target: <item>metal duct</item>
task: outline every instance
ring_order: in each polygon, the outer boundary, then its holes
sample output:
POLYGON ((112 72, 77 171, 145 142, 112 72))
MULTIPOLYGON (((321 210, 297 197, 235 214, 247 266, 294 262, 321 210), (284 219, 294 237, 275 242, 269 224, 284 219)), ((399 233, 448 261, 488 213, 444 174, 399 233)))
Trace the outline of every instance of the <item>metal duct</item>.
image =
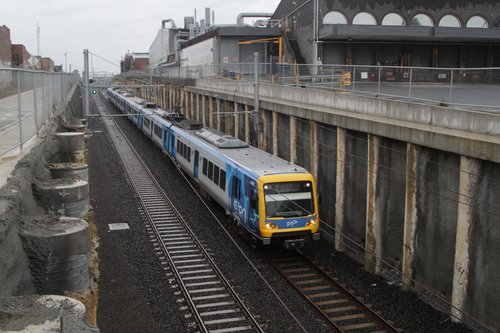
POLYGON ((176 27, 175 23, 173 19, 165 19, 161 21, 162 23, 162 29, 165 29, 165 23, 170 22, 172 23, 172 28, 176 28, 176 27))
POLYGON ((244 18, 247 17, 264 17, 268 18, 272 17, 273 13, 263 13, 249 12, 247 13, 240 13, 237 17, 237 26, 243 26, 244 24, 244 18))

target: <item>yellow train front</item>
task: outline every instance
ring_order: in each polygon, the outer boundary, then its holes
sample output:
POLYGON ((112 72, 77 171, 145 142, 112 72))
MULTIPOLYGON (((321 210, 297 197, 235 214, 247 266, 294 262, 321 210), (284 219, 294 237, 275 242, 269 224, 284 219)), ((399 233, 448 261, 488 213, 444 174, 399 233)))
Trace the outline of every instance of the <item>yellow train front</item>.
POLYGON ((265 245, 282 241, 286 247, 295 247, 302 246, 305 241, 319 239, 319 218, 316 186, 313 176, 305 169, 276 156, 250 146, 238 149, 230 149, 222 151, 225 161, 225 170, 228 180, 228 184, 225 201, 225 205, 238 223, 265 245))
POLYGON ((311 239, 317 240, 320 236, 319 231, 319 220, 318 207, 315 182, 311 174, 307 173, 295 173, 293 174, 280 174, 263 176, 259 178, 259 206, 263 208, 260 217, 259 226, 261 236, 265 243, 279 240, 283 241, 286 247, 292 247, 301 246, 304 241, 311 239))

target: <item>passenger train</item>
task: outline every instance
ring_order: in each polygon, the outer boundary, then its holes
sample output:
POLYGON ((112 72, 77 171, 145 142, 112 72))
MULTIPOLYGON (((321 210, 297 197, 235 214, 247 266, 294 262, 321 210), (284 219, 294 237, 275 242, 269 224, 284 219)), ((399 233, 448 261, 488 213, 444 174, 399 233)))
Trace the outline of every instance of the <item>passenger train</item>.
POLYGON ((166 112, 155 105, 135 96, 129 92, 115 88, 107 88, 107 99, 130 118, 137 127, 177 163, 184 172, 189 175, 200 188, 221 205, 234 220, 253 236, 265 245, 273 243, 284 242, 286 247, 302 246, 304 242, 311 239, 316 240, 320 238, 318 207, 315 182, 312 175, 303 168, 252 146, 236 138, 213 129, 203 128, 201 123, 186 119, 182 114, 166 112))

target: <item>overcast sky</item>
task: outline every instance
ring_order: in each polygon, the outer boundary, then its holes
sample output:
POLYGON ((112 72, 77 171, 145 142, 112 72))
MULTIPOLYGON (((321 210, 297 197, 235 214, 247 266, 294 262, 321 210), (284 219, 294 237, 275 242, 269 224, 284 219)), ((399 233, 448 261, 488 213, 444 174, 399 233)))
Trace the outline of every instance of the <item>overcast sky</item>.
MULTIPOLYGON (((280 0, 212 0, 207 2, 190 0, 109 0, 105 1, 91 0, 15 0, 13 1, 2 1, 0 8, 0 24, 9 27, 11 32, 11 40, 13 44, 24 44, 30 54, 37 55, 37 21, 40 27, 40 52, 42 56, 52 58, 56 65, 65 65, 65 53, 67 53, 67 63, 72 65, 73 69, 83 70, 83 49, 88 49, 92 53, 107 60, 113 65, 94 56, 90 58, 94 71, 110 71, 119 72, 119 63, 127 51, 134 52, 148 52, 150 46, 161 26, 161 19, 173 18, 178 27, 184 27, 184 16, 194 16, 194 10, 197 9, 197 21, 205 17, 205 7, 210 7, 215 13, 215 24, 235 24, 238 13, 245 12, 274 12, 280 0)), ((252 19, 246 18, 245 23, 252 23, 252 19)))

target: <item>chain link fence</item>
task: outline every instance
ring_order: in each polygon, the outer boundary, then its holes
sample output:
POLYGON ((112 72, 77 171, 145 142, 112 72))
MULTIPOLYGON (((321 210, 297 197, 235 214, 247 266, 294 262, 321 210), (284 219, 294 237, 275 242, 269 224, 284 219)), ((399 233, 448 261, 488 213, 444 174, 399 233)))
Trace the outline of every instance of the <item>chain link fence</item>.
POLYGON ((22 146, 27 141, 36 135, 53 112, 57 106, 61 104, 73 85, 77 83, 79 79, 78 75, 63 73, 57 73, 8 68, 0 68, 0 156, 22 146))
MULTIPOLYGON (((439 68, 386 66, 338 65, 307 65, 276 63, 259 63, 258 68, 259 81, 268 83, 306 88, 336 91, 344 91, 368 95, 380 98, 404 100, 412 102, 427 103, 444 106, 453 106, 472 109, 497 111, 500 107, 500 68, 439 68)), ((253 63, 229 63, 217 65, 206 65, 179 67, 167 67, 161 69, 161 76, 173 78, 211 78, 246 81, 254 81, 256 71, 253 63)))

